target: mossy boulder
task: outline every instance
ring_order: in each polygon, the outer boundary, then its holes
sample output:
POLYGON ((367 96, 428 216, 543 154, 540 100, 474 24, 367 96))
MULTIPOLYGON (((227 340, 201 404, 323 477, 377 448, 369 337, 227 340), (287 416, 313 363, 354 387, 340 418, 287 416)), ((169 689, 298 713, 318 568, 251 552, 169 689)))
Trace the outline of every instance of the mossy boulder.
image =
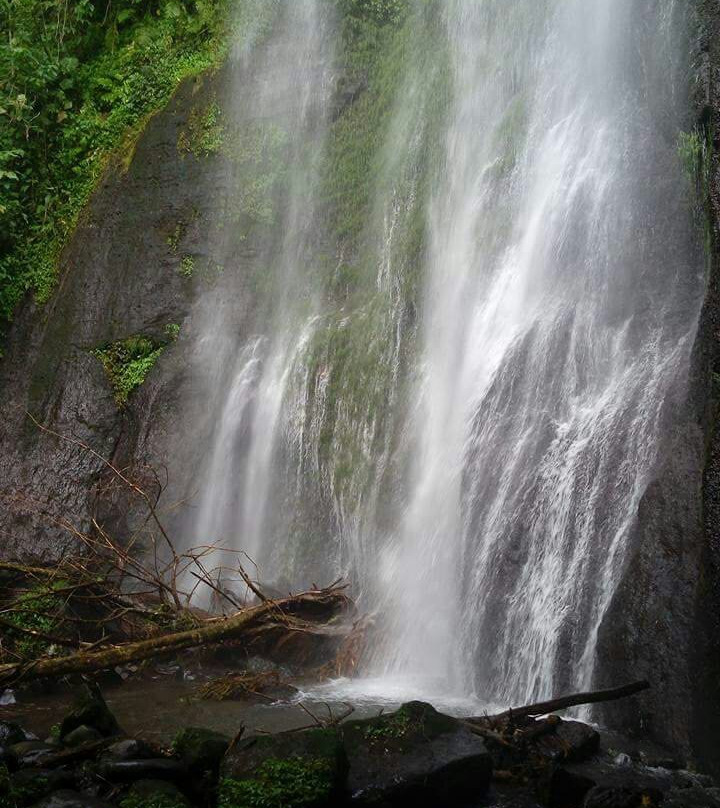
POLYGON ((185 766, 192 771, 196 772, 208 770, 217 770, 224 755, 230 743, 230 738, 218 732, 204 728, 190 727, 180 731, 173 742, 173 748, 185 766))
POLYGON ((483 741, 456 719, 437 712, 431 705, 420 702, 409 702, 393 713, 372 718, 352 721, 342 725, 340 731, 349 762, 348 786, 352 803, 360 805, 454 805, 474 801, 487 790, 492 772, 492 761, 483 741))
POLYGON ((226 755, 221 764, 218 808, 329 808, 341 803, 347 772, 347 760, 338 732, 333 729, 314 729, 296 733, 289 732, 271 736, 253 736, 233 746, 226 755))
POLYGON ((107 705, 98 686, 94 683, 89 683, 84 685, 76 700, 75 707, 71 713, 63 719, 60 728, 59 738, 63 743, 72 732, 82 726, 93 729, 103 737, 109 737, 119 733, 120 728, 114 716, 107 705))

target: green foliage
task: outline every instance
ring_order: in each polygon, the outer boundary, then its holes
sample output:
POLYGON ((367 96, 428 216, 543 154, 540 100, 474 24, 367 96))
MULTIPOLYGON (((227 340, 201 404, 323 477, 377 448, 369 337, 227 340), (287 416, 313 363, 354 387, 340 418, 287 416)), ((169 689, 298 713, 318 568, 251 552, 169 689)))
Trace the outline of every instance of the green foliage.
POLYGON ((181 260, 178 272, 185 278, 190 278, 193 276, 195 268, 195 260, 193 256, 189 255, 184 255, 181 260))
MULTIPOLYGON (((12 610, 6 611, 5 618, 7 622, 21 629, 33 631, 46 635, 52 635, 56 629, 62 616, 64 608, 64 599, 62 591, 67 585, 66 581, 59 580, 48 585, 41 584, 19 596, 13 605, 12 610)), ((19 631, 13 638, 12 650, 24 657, 32 659, 42 655, 47 651, 48 643, 45 639, 27 634, 19 631)))
POLYGON ((377 720, 366 728, 364 735, 366 739, 372 742, 378 742, 391 739, 397 739, 405 737, 408 732, 411 728, 411 718, 404 711, 400 710, 395 713, 377 720))
POLYGON ((328 762, 319 758, 304 758, 294 757, 286 759, 269 759, 256 768, 251 779, 236 780, 227 778, 221 781, 218 806, 222 808, 301 808, 317 804, 328 799, 332 790, 332 774, 328 762))
MULTIPOLYGON (((46 301, 54 288, 60 251, 114 149, 129 148, 151 114, 165 104, 182 79, 218 64, 225 51, 225 0, 118 0, 110 4, 95 0, 0 0, 0 157, 0 333, 7 327, 17 303, 28 290, 34 290, 37 300, 46 301)), ((213 147, 209 138, 203 148, 213 147)))
POLYGON ((177 340, 180 330, 179 324, 174 323, 170 323, 165 326, 164 331, 168 338, 173 341, 177 340))
POLYGON ((383 25, 397 23, 408 10, 410 0, 339 0, 339 8, 344 17, 358 20, 369 21, 377 25, 383 25))
POLYGON ((678 137, 677 146, 678 155, 682 163, 684 170, 691 179, 697 180, 701 177, 704 157, 705 145, 704 141, 701 135, 696 129, 690 132, 681 132, 678 137))
POLYGON ((191 114, 187 126, 180 134, 178 140, 178 150, 182 153, 191 153, 199 157, 206 157, 217 153, 221 150, 224 140, 226 127, 222 121, 222 113, 217 103, 212 102, 202 111, 194 109, 191 114))
POLYGON ((122 408, 127 404, 130 394, 143 383, 148 373, 164 350, 166 345, 146 336, 135 335, 92 350, 91 354, 101 361, 112 387, 117 405, 122 408))

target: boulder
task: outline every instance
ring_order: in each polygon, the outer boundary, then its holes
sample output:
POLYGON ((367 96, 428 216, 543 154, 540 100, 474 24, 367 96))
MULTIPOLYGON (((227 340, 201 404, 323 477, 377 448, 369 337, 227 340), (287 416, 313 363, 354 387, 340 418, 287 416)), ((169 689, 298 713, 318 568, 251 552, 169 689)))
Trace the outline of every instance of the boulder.
POLYGON ((64 745, 73 747, 94 742, 102 739, 103 735, 98 730, 93 727, 84 724, 79 726, 70 732, 63 738, 64 745))
POLYGON ((102 800, 70 790, 58 790, 35 804, 35 808, 113 808, 110 804, 102 800))
POLYGON ((289 732, 265 736, 252 736, 237 743, 228 750, 221 763, 218 808, 253 808, 258 805, 279 806, 286 808, 330 808, 341 803, 347 772, 347 759, 337 730, 320 728, 299 732, 289 732))
POLYGON ((173 742, 173 749, 187 768, 194 772, 199 772, 209 770, 216 771, 230 744, 230 738, 218 732, 202 728, 190 727, 182 730, 178 733, 173 742))
POLYGON ((19 768, 40 763, 43 757, 53 754, 57 751, 54 746, 38 740, 29 740, 14 744, 7 748, 7 754, 9 758, 19 768))
POLYGON ((545 749, 552 748, 554 760, 564 760, 570 762, 582 762, 589 759, 598 752, 600 745, 600 734, 592 727, 582 722, 569 720, 562 720, 558 725, 552 735, 541 738, 540 746, 545 749))
POLYGON ((123 739, 112 744, 103 752, 102 759, 108 761, 117 761, 140 760, 158 757, 157 752, 146 742, 140 739, 123 739))
POLYGON ((180 762, 164 758, 153 758, 149 759, 131 760, 101 762, 96 769, 99 776, 111 782, 126 783, 144 779, 165 780, 176 782, 187 777, 188 771, 180 762))
POLYGON ((340 731, 349 761, 348 787, 352 803, 360 805, 399 805, 428 806, 459 804, 475 800, 487 790, 492 772, 492 761, 483 741, 460 721, 437 712, 431 705, 420 702, 409 702, 394 713, 347 722, 341 726, 340 731))
POLYGON ((13 745, 29 739, 26 733, 17 723, 8 721, 0 721, 0 746, 4 747, 13 745))
POLYGON ((93 683, 86 683, 76 701, 76 705, 73 711, 63 719, 60 728, 59 738, 63 743, 71 732, 82 726, 90 727, 95 730, 103 737, 110 737, 120 732, 119 726, 114 716, 108 707, 97 684, 93 683))

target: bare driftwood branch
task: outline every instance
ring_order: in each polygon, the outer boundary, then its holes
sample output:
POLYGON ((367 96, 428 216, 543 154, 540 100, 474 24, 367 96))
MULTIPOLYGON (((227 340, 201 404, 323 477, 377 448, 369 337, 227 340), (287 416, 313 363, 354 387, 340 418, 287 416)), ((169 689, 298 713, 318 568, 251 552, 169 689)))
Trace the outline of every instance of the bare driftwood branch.
POLYGON ((506 719, 543 715, 574 706, 610 701, 634 695, 650 688, 649 682, 643 680, 622 686, 618 688, 572 694, 545 701, 510 709, 495 715, 489 716, 468 718, 466 720, 472 723, 486 724, 490 722, 506 719))

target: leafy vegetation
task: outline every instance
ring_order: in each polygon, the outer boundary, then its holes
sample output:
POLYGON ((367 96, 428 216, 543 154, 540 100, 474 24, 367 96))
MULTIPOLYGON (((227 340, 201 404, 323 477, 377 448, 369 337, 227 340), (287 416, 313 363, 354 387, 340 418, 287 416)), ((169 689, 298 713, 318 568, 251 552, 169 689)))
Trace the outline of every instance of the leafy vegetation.
POLYGON ((49 643, 47 637, 53 635, 63 614, 64 606, 63 590, 67 585, 67 581, 59 580, 47 585, 40 585, 19 596, 12 610, 7 611, 4 616, 7 623, 16 626, 19 630, 14 634, 11 628, 8 633, 13 638, 12 651, 26 658, 34 658, 44 653, 49 643))
POLYGON ((328 800, 332 790, 332 774, 327 762, 323 759, 291 757, 287 759, 270 759, 262 763, 253 773, 252 778, 238 780, 227 778, 221 781, 220 788, 219 808, 301 808, 322 803, 328 800))
MULTIPOLYGON (((135 335, 92 350, 91 354, 101 361, 112 387, 117 405, 122 408, 127 404, 130 394, 143 383, 148 373, 166 347, 166 343, 157 341, 150 337, 139 335, 135 335)), ((175 339, 180 330, 170 323, 166 328, 166 333, 170 339, 175 339)))
MULTIPOLYGON (((117 0, 110 4, 96 0, 0 0, 0 162, 0 335, 7 328, 19 299, 31 289, 39 302, 46 301, 54 288, 60 251, 113 151, 128 149, 150 115, 164 104, 182 79, 218 64, 225 52, 225 0, 117 0)), ((200 145, 205 150, 213 149, 217 133, 211 124, 200 145)))

